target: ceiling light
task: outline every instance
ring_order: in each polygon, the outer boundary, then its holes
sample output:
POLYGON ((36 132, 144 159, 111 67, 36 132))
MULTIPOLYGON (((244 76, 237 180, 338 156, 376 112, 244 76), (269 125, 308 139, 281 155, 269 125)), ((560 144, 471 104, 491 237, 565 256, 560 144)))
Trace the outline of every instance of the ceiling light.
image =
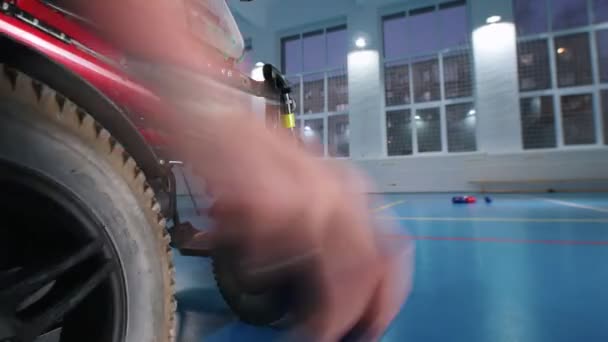
POLYGON ((365 48, 367 45, 366 39, 362 37, 360 37, 356 39, 355 42, 356 47, 361 48, 365 48))
POLYGON ((497 15, 495 15, 488 17, 486 20, 487 24, 494 24, 500 22, 502 19, 502 17, 497 15))

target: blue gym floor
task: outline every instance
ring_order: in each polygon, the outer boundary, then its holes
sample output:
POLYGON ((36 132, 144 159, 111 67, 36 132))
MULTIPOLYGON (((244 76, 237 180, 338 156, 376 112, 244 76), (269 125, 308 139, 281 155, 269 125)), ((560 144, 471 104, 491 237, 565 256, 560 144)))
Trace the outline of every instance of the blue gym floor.
MULTIPOLYGON (((560 194, 492 195, 493 203, 486 204, 481 195, 476 205, 452 205, 451 194, 392 194, 383 196, 374 196, 375 214, 384 220, 395 221, 400 227, 400 233, 416 239, 416 262, 414 288, 407 302, 382 341, 552 341, 608 341, 608 194, 560 194)), ((271 330, 250 327, 236 321, 223 303, 211 276, 208 261, 176 256, 178 295, 182 341, 275 341, 280 334, 271 330)), ((183 200, 183 218, 202 223, 194 214, 188 200, 183 200)))

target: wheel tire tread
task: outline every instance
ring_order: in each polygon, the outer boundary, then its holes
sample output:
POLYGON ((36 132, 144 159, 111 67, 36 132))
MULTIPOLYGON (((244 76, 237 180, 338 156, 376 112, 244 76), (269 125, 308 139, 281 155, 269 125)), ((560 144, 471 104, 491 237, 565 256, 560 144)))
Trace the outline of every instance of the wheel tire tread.
POLYGON ((166 227, 166 220, 160 213, 160 206, 156 200, 153 189, 146 182, 146 177, 133 158, 129 156, 121 144, 115 140, 107 130, 101 127, 89 113, 45 84, 34 80, 25 73, 0 63, 0 94, 17 99, 28 105, 33 105, 49 118, 59 124, 87 142, 104 156, 109 163, 124 179, 137 199, 148 221, 155 233, 161 258, 163 278, 165 307, 166 327, 166 337, 162 341, 175 341, 176 335, 176 324, 175 313, 177 304, 174 296, 175 290, 175 272, 170 245, 170 238, 166 227), (36 87, 41 87, 38 93, 36 87))

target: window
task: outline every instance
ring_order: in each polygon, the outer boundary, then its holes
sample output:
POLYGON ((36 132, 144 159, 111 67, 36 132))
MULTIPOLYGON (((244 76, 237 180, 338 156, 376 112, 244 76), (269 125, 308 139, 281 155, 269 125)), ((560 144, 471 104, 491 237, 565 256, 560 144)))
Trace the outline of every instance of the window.
POLYGON ((348 53, 348 40, 347 31, 345 27, 341 26, 327 29, 326 33, 327 41, 327 68, 331 69, 342 68, 346 65, 346 57, 348 53))
POLYGON ((287 75, 292 75, 302 73, 316 72, 329 69, 345 68, 346 64, 348 51, 348 43, 347 30, 345 26, 338 26, 286 37, 281 40, 281 58, 283 72, 287 75))
POLYGON ((324 107, 325 102, 324 73, 317 73, 304 76, 303 81, 303 108, 304 114, 319 113, 323 113, 325 108, 324 107))
POLYGON ((594 144, 596 141, 593 112, 593 108, 592 95, 586 94, 584 95, 570 95, 561 97, 562 115, 562 121, 564 140, 564 144, 567 145, 594 144))
POLYGON ((324 120, 322 118, 318 119, 305 120, 304 123, 303 139, 304 143, 309 150, 316 154, 321 156, 324 155, 324 120))
POLYGON ((596 32, 597 45, 599 70, 600 74, 599 76, 600 82, 608 82, 608 30, 602 30, 596 32))
POLYGON ((386 106, 393 106, 407 104, 411 103, 410 94, 409 65, 401 63, 388 63, 385 68, 385 90, 386 106))
POLYGON ((287 79, 289 83, 291 90, 291 97, 295 100, 296 104, 296 107, 295 114, 298 115, 300 114, 300 107, 303 103, 301 97, 301 86, 300 81, 301 81, 299 77, 289 77, 287 79))
MULTIPOLYGON (((520 36, 537 34, 549 31, 549 20, 552 24, 550 30, 557 31, 575 28, 589 25, 590 21, 587 0, 513 0, 513 2, 517 31, 520 36)), ((594 21, 597 23, 608 20, 608 0, 591 0, 595 17, 594 21)))
POLYGON ((386 60, 415 56, 419 56, 445 49, 468 45, 470 32, 466 5, 466 1, 451 1, 439 5, 415 9, 383 17, 383 29, 384 55, 386 60))
POLYGON ((385 60, 384 71, 388 155, 392 156, 434 152, 459 152, 474 151, 476 148, 474 120, 465 118, 472 109, 473 95, 473 67, 469 44, 470 30, 466 2, 458 0, 441 3, 439 5, 413 9, 392 15, 383 17, 384 53, 385 60), (442 132, 447 130, 451 132, 447 139, 443 139, 442 132), (450 127, 441 127, 447 123, 450 127))
POLYGON ((283 70, 292 86, 292 94, 297 103, 296 115, 298 115, 297 124, 301 129, 304 141, 320 155, 327 153, 332 156, 347 157, 349 152, 348 143, 348 80, 346 68, 348 49, 348 35, 346 26, 342 25, 317 30, 287 37, 281 40, 283 70), (323 144, 333 145, 327 147, 323 144))
POLYGON ((594 27, 594 23, 600 23, 608 20, 608 0, 513 0, 518 34, 523 35, 543 34, 539 37, 520 38, 518 42, 518 67, 521 98, 521 114, 522 138, 525 149, 546 148, 554 148, 558 146, 597 144, 595 123, 602 114, 594 111, 592 87, 596 86, 593 81, 608 82, 608 31, 600 26, 594 27), (559 132, 556 127, 556 117, 561 118, 559 132), (595 57, 598 62, 595 69, 595 57), (592 41, 593 34, 596 39, 592 41), (597 56, 591 54, 596 52, 597 56))
POLYGON ((523 149, 556 148, 555 117, 554 108, 552 96, 542 96, 538 97, 526 98, 521 99, 521 121, 523 141, 523 149))
POLYGON ((404 35, 407 30, 405 13, 392 16, 384 17, 383 22, 384 53, 385 59, 389 60, 410 55, 408 48, 409 40, 404 39, 404 35))
POLYGON ((472 84, 472 66, 470 62, 470 58, 468 52, 460 52, 455 54, 446 55, 443 60, 445 95, 446 99, 451 99, 472 96, 473 87, 472 84))
POLYGON ((410 11, 408 19, 409 26, 406 32, 407 41, 409 42, 409 51, 413 56, 417 56, 432 52, 439 50, 440 44, 438 38, 438 17, 434 7, 428 7, 426 8, 410 11))
POLYGON ((303 34, 302 45, 303 50, 302 69, 303 72, 314 72, 325 69, 327 64, 326 55, 326 47, 325 34, 323 30, 303 34))
POLYGON ((343 70, 333 72, 329 72, 327 77, 328 83, 328 112, 343 112, 348 110, 348 81, 346 72, 343 70))
POLYGON ((411 155, 413 151, 412 138, 411 113, 411 109, 404 109, 406 110, 388 111, 386 114, 387 136, 387 140, 388 156, 411 155))
POLYGON ((442 147, 441 136, 440 109, 438 108, 428 108, 424 109, 420 109, 416 111, 415 122, 418 146, 418 152, 422 153, 427 152, 436 152, 441 151, 442 147))
POLYGON ((336 115, 328 117, 328 132, 329 130, 328 139, 328 143, 329 155, 333 157, 349 157, 349 119, 348 115, 336 115))
POLYGON ((594 22, 596 23, 600 23, 608 21, 608 0, 593 0, 593 4, 594 22))
POLYGON ((589 37, 588 33, 575 34, 557 37, 555 39, 555 53, 557 64, 557 78, 559 87, 566 87, 592 84, 592 74, 589 41, 589 37))
POLYGON ((289 75, 298 73, 302 72, 302 49, 301 40, 299 36, 294 36, 292 37, 284 38, 282 41, 282 68, 285 73, 289 75))
POLYGON ((448 152, 468 152, 476 150, 476 112, 472 103, 464 103, 446 106, 447 131, 448 147, 448 152))
POLYGON ((467 11, 465 1, 456 1, 449 3, 441 4, 439 7, 438 16, 440 32, 440 43, 442 49, 447 49, 465 45, 468 42, 470 31, 467 18, 467 11))
POLYGON ((604 144, 608 145, 608 89, 606 90, 602 90, 601 93, 601 103, 603 116, 603 126, 604 140, 604 144))
POLYGON ((548 12, 546 0, 514 0, 514 5, 515 19, 518 35, 529 35, 547 32, 548 28, 548 12))
POLYGON ((551 0, 552 16, 552 29, 555 31, 588 25, 589 21, 588 15, 587 4, 587 0, 551 0))
POLYGON ((541 40, 525 41, 519 42, 517 46, 518 50, 518 60, 519 78, 520 90, 524 91, 539 90, 551 88, 550 65, 547 40, 542 38, 541 40))
POLYGON ((414 63, 412 67, 413 69, 414 97, 416 102, 422 102, 435 101, 440 99, 439 69, 438 60, 435 58, 433 59, 414 63))

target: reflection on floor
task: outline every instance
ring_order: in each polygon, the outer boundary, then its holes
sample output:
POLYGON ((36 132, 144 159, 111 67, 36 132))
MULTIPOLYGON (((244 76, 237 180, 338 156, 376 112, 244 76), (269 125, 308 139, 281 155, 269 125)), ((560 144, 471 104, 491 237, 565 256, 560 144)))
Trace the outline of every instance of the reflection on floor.
MULTIPOLYGON (((608 241, 608 194, 573 194, 495 195, 491 204, 453 205, 450 200, 452 194, 392 194, 374 198, 378 217, 399 224, 401 233, 416 240, 416 264, 414 289, 408 301, 385 336, 385 341, 608 341, 608 241)), ((237 322, 224 304, 215 286, 207 260, 177 256, 176 261, 181 332, 181 341, 265 341, 277 339, 278 333, 268 329, 259 329, 237 322)), ((188 209, 188 200, 181 204, 184 219, 193 219, 193 211, 188 209)))

